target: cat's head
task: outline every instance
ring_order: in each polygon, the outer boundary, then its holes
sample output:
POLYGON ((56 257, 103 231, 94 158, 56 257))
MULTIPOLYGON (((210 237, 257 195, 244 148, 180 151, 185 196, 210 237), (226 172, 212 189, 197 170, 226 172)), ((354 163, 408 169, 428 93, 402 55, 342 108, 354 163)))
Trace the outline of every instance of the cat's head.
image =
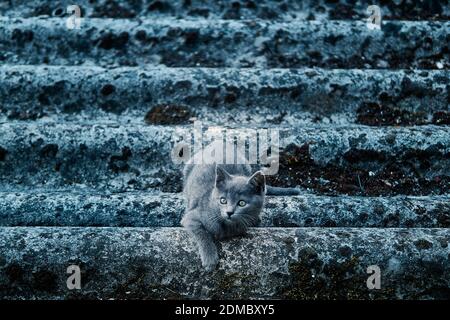
POLYGON ((221 218, 225 221, 234 222, 241 222, 249 226, 257 220, 264 204, 265 188, 265 176, 259 171, 255 173, 250 177, 230 174, 221 167, 216 166, 216 177, 215 186, 213 194, 214 201, 219 205, 221 218))

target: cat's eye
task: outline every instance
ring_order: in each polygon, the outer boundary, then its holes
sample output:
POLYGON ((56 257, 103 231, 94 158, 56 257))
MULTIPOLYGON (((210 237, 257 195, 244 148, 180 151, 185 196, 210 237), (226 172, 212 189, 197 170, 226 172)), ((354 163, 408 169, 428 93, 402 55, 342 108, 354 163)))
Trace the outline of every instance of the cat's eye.
POLYGON ((240 200, 238 203, 238 204, 240 207, 244 207, 246 204, 247 203, 243 200, 240 200))
POLYGON ((227 202, 227 200, 223 197, 221 197, 220 200, 220 204, 226 204, 227 202))

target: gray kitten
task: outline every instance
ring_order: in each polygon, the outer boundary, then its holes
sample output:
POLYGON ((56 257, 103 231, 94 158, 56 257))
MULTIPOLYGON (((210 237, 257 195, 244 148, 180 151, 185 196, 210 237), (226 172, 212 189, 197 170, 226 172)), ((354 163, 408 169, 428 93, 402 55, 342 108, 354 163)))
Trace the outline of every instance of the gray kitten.
MULTIPOLYGON (((266 186, 265 177, 261 171, 253 173, 250 165, 246 164, 193 164, 191 159, 186 165, 183 172, 184 178, 184 193, 186 200, 186 211, 181 223, 190 233, 198 244, 202 265, 208 271, 212 271, 217 266, 219 259, 215 241, 245 234, 248 228, 259 225, 260 221, 260 214, 263 208, 265 195, 290 195, 299 194, 299 190, 294 188, 281 188, 266 186)), ((208 153, 215 146, 211 145, 205 148, 204 152, 208 153)), ((236 156, 242 160, 241 154, 236 156)))

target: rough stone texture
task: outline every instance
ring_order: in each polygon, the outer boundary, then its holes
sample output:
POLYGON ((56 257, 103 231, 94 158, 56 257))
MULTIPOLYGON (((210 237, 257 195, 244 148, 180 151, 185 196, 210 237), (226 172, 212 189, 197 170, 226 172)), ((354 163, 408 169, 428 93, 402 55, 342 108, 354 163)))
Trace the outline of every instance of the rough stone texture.
MULTIPOLYGON (((184 211, 184 204, 182 196, 178 194, 150 195, 146 193, 100 194, 91 192, 83 193, 69 192, 47 192, 34 190, 33 192, 0 192, 0 226, 77 226, 118 227, 178 227, 184 211)), ((386 198, 358 197, 332 197, 309 195, 291 197, 267 197, 265 207, 261 217, 261 227, 429 227, 450 228, 450 197, 390 197, 386 198)))
MULTIPOLYGON (((77 4, 81 7, 84 17, 132 18, 145 16, 156 17, 166 16, 189 17, 202 17, 232 19, 281 19, 286 20, 298 18, 310 20, 321 19, 365 19, 368 15, 366 11, 369 5, 376 4, 380 6, 383 19, 415 20, 420 19, 443 19, 448 20, 450 16, 450 9, 447 0, 434 0, 430 1, 416 0, 384 1, 363 0, 359 1, 337 0, 332 1, 322 0, 304 0, 300 1, 292 0, 238 0, 234 1, 208 0, 145 0, 141 1, 129 0, 77 0, 77 4)), ((69 15, 65 12, 67 6, 73 4, 73 1, 63 0, 57 2, 49 0, 10 0, 0 3, 0 15, 16 17, 53 16, 61 17, 69 15)))
POLYGON ((219 253, 221 259, 219 269, 210 274, 204 273, 194 244, 185 231, 177 228, 38 228, 16 227, 12 228, 0 228, 0 297, 4 299, 125 299, 142 298, 146 299, 209 298, 221 299, 264 298, 303 299, 449 299, 450 295, 450 229, 400 229, 346 228, 252 229, 248 236, 221 243, 219 253), (69 291, 66 287, 66 268, 71 264, 79 265, 82 271, 82 290, 69 291), (377 264, 381 270, 381 290, 368 290, 366 283, 368 276, 366 268, 377 264))
POLYGON ((80 31, 66 28, 68 0, 0 0, 0 20, 0 229, 0 299, 238 298, 325 299, 450 299, 450 205, 449 12, 448 0, 343 1, 312 0, 77 0, 85 17, 80 31), (178 225, 184 206, 180 195, 159 193, 181 191, 180 167, 170 161, 169 153, 178 137, 196 118, 209 125, 279 128, 282 137, 279 175, 266 177, 273 186, 300 186, 305 192, 299 197, 268 197, 261 228, 252 229, 248 236, 220 243, 220 269, 208 275, 202 268, 194 243, 178 225), (73 263, 82 267, 82 291, 66 290, 66 268, 73 263), (382 30, 369 30, 366 24, 367 5, 381 2, 382 30), (380 265, 382 290, 368 290, 366 286, 368 265, 380 265))
POLYGON ((370 30, 365 22, 331 21, 296 21, 290 22, 207 20, 146 19, 142 20, 86 19, 80 30, 69 30, 66 26, 66 19, 57 18, 45 19, 20 19, 0 18, 0 62, 18 64, 52 64, 67 65, 98 64, 104 66, 122 65, 127 66, 150 64, 159 64, 175 67, 282 67, 289 68, 309 66, 332 68, 375 68, 380 69, 397 68, 448 69, 450 65, 448 42, 450 22, 385 22, 380 30, 370 30))
MULTIPOLYGON (((0 180, 3 190, 19 185, 28 186, 51 186, 55 188, 70 186, 82 188, 93 187, 114 191, 160 189, 168 192, 179 191, 181 187, 180 165, 174 165, 170 156, 174 143, 181 132, 189 132, 193 127, 180 127, 178 131, 173 127, 138 125, 105 125, 93 124, 23 123, 12 122, 2 124, 2 136, 0 136, 0 147, 4 150, 0 166, 0 180)), ((428 159, 426 167, 416 169, 424 179, 433 179, 439 176, 447 176, 449 171, 450 131, 445 127, 434 126, 373 128, 362 126, 349 126, 330 128, 320 126, 291 129, 280 129, 280 147, 309 145, 309 156, 315 164, 325 167, 331 163, 346 168, 352 161, 352 152, 357 156, 363 154, 367 158, 356 161, 356 166, 374 165, 371 151, 379 156, 373 172, 388 158, 412 157, 416 152, 420 158, 428 159)), ((437 193, 442 194, 446 189, 442 189, 437 193)))
MULTIPOLYGON (((195 117, 206 123, 216 124, 239 125, 277 124, 295 126, 314 123, 337 124, 356 122, 402 125, 430 123, 439 112, 450 114, 450 74, 449 70, 420 71, 398 70, 394 71, 360 70, 288 69, 261 69, 141 68, 126 67, 115 69, 106 69, 97 67, 19 66, 0 66, 0 110, 2 120, 32 120, 43 118, 74 120, 78 121, 100 119, 124 123, 141 119, 150 111, 153 115, 152 121, 157 123, 154 108, 160 105, 169 106, 161 112, 166 124, 178 124, 189 123, 189 119, 195 117), (382 120, 388 115, 388 107, 399 113, 390 123, 382 120), (367 115, 375 106, 381 106, 377 114, 367 115), (186 117, 178 116, 186 108, 186 117), (402 122, 404 117, 410 117, 410 121, 402 122)), ((440 125, 448 122, 434 122, 440 125)))

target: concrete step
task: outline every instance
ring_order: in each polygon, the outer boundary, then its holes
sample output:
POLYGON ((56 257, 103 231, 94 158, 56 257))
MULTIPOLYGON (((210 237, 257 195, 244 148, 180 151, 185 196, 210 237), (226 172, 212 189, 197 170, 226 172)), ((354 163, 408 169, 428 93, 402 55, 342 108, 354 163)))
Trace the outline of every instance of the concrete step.
POLYGON ((184 230, 177 228, 69 228, 8 227, 0 229, 0 298, 5 299, 163 299, 190 298, 241 299, 269 298, 278 299, 450 299, 450 271, 450 229, 308 228, 266 228, 252 229, 246 237, 221 242, 219 249, 220 265, 216 271, 206 274, 201 267, 199 256, 192 240, 184 230), (69 275, 65 272, 70 265, 78 265, 81 270, 81 290, 68 290, 66 284, 69 275), (367 268, 374 265, 380 267, 380 289, 367 289, 367 268))
MULTIPOLYGON (((181 194, 163 194, 155 195, 144 192, 113 193, 83 192, 65 191, 56 192, 35 189, 29 192, 0 192, 0 226, 40 226, 127 227, 178 227, 184 212, 184 200, 181 194)), ((306 194, 301 196, 289 197, 267 197, 265 207, 261 217, 261 227, 403 227, 450 228, 450 196, 418 197, 349 197, 345 196, 331 197, 306 194)))
POLYGON ((161 19, 126 20, 93 18, 85 19, 80 30, 68 30, 65 18, 38 19, 0 18, 0 62, 16 64, 48 64, 69 65, 98 64, 104 66, 122 65, 129 66, 152 64, 160 64, 172 67, 281 67, 286 68, 315 66, 329 68, 377 68, 381 69, 398 68, 449 69, 448 47, 450 22, 414 22, 408 21, 386 22, 380 30, 370 30, 364 21, 309 21, 297 20, 289 22, 257 21, 235 21, 210 19, 184 20, 167 18, 161 19))
MULTIPOLYGON (((441 19, 448 20, 450 16, 450 9, 447 1, 424 1, 418 0, 406 1, 377 1, 366 0, 356 1, 336 0, 332 1, 320 0, 304 0, 300 1, 290 0, 281 1, 275 0, 249 0, 227 1, 215 0, 211 1, 199 0, 145 0, 141 1, 127 0, 114 1, 106 0, 98 0, 94 2, 90 0, 77 0, 76 2, 81 8, 84 17, 123 18, 172 16, 183 17, 204 17, 228 19, 282 19, 286 20, 296 18, 312 20, 317 19, 362 19, 368 17, 367 6, 375 4, 380 6, 382 18, 387 19, 413 20, 422 19, 441 19)), ((48 0, 12 0, 0 2, 0 15, 15 17, 54 16, 67 16, 66 9, 68 5, 72 5, 74 1, 62 0, 57 2, 48 0)))
POLYGON ((450 299, 450 135, 449 52, 450 8, 447 1, 381 1, 382 30, 371 30, 367 25, 367 6, 378 3, 370 1, 252 0, 120 0, 34 1, 12 0, 0 2, 0 299, 450 299), (238 134, 279 131, 281 150, 278 175, 266 177, 269 184, 277 186, 296 186, 304 190, 301 196, 267 197, 260 228, 252 228, 247 236, 218 243, 220 262, 218 269, 209 274, 201 267, 197 247, 179 223, 184 210, 181 165, 171 162, 171 152, 183 133, 191 133, 196 119, 218 131, 233 126, 238 134), (66 286, 70 264, 81 267, 82 290, 69 290, 66 286), (81 29, 68 29, 67 5, 80 5, 82 12, 81 29), (374 266, 381 271, 381 289, 367 288, 368 268, 374 266))
POLYGON ((0 119, 4 121, 11 120, 34 120, 40 118, 69 121, 98 120, 120 123, 141 122, 145 119, 151 124, 186 124, 195 117, 209 124, 248 125, 280 124, 290 126, 317 123, 385 125, 420 125, 432 123, 438 125, 450 124, 450 70, 405 70, 285 69, 243 69, 169 68, 146 68, 126 67, 111 69, 89 66, 49 66, 5 65, 0 67, 0 119))
MULTIPOLYGON (((69 186, 88 187, 114 191, 158 189, 167 192, 177 192, 181 190, 181 165, 172 163, 171 154, 175 143, 183 133, 192 133, 193 128, 189 126, 172 127, 139 125, 121 125, 90 123, 85 124, 37 122, 30 123, 18 122, 0 123, 0 183, 3 190, 16 186, 41 187, 50 186, 56 189, 69 186)), ((450 152, 450 131, 447 127, 431 126, 407 127, 380 127, 354 126, 332 127, 317 126, 292 128, 270 128, 279 132, 280 140, 280 168, 277 175, 267 178, 271 184, 283 186, 301 186, 324 194, 383 195, 405 194, 416 195, 445 194, 449 192, 450 152)), ((204 143, 208 143, 212 137, 204 136, 204 143)), ((255 132, 252 127, 248 132, 255 132)))

